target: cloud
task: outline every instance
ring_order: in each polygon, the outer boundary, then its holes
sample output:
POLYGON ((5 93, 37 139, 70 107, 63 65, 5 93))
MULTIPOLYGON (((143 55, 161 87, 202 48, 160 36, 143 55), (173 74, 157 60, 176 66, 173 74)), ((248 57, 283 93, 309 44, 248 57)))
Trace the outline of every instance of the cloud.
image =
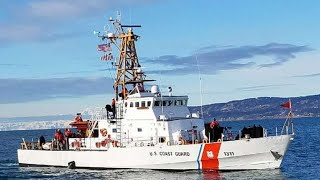
POLYGON ((55 78, 53 79, 0 79, 0 87, 1 91, 0 96, 0 104, 4 104, 26 102, 43 100, 55 98, 61 98, 66 97, 71 98, 92 95, 104 94, 113 92, 112 87, 113 80, 105 78, 55 78))
POLYGON ((40 0, 31 0, 29 1, 18 2, 13 1, 14 5, 6 5, 7 10, 9 7, 11 11, 3 11, 4 15, 7 19, 6 22, 0 24, 0 43, 28 41, 34 41, 53 40, 57 38, 69 38, 74 36, 75 30, 78 31, 76 27, 68 32, 59 32, 59 27, 69 23, 70 22, 76 26, 75 20, 82 17, 89 18, 100 14, 103 19, 104 12, 109 9, 122 7, 135 5, 143 3, 149 3, 154 1, 140 0, 135 1, 127 0, 119 0, 115 1, 109 0, 76 0, 78 1, 70 0, 48 0, 44 1, 40 0))
POLYGON ((0 68, 1 66, 6 67, 25 67, 30 65, 24 64, 16 64, 6 63, 2 63, 1 65, 0 63, 0 68))
POLYGON ((148 71, 149 73, 160 74, 178 74, 176 75, 193 74, 198 73, 198 65, 202 74, 215 74, 222 70, 227 70, 244 68, 249 67, 257 67, 264 68, 269 67, 278 66, 294 58, 296 53, 311 51, 312 49, 306 46, 299 46, 290 44, 270 43, 265 45, 259 46, 238 46, 240 47, 228 46, 220 47, 214 46, 202 48, 196 53, 189 56, 181 57, 174 55, 168 55, 162 56, 156 59, 150 59, 146 62, 157 64, 165 68, 155 71, 148 71), (264 56, 272 58, 273 62, 268 64, 261 64, 253 59, 258 56, 264 56))
POLYGON ((254 86, 244 87, 238 88, 235 90, 246 91, 255 91, 268 89, 273 88, 287 86, 293 86, 296 84, 272 84, 270 85, 266 85, 254 86))
POLYGON ((59 20, 67 18, 79 17, 98 13, 106 9, 111 8, 121 3, 122 1, 116 2, 118 1, 98 0, 79 0, 75 1, 71 0, 52 0, 42 1, 38 0, 36 1, 31 1, 27 4, 26 8, 26 12, 29 16, 39 18, 43 18, 47 20, 59 20))
POLYGON ((291 76, 294 77, 302 78, 309 77, 315 77, 320 76, 320 73, 316 73, 312 74, 309 74, 303 75, 291 76))

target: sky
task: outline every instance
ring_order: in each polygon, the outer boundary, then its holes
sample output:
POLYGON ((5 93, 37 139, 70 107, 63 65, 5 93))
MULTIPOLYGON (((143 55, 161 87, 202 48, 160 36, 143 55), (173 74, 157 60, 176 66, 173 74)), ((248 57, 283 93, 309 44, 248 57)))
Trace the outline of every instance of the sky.
MULTIPOLYGON (((107 0, 13 0, 0 2, 0 118, 74 114, 87 108, 101 107, 110 102, 114 94, 112 87, 114 72, 110 71, 111 61, 100 61, 101 53, 97 51, 97 45, 102 42, 93 34, 93 30, 102 32, 108 28, 107 24, 110 16, 116 17, 117 11, 121 12, 121 23, 126 24, 140 24, 142 28, 135 28, 134 32, 142 37, 136 43, 139 59, 143 69, 150 78, 158 80, 148 85, 158 84, 165 95, 167 87, 173 87, 173 95, 189 95, 189 105, 209 104, 256 97, 292 97, 319 94, 320 86, 320 44, 319 33, 320 1, 315 0, 301 1, 284 0, 268 1, 244 0, 240 1, 228 0, 204 0, 200 1, 166 0, 119 0, 115 1, 107 0)), ((113 54, 117 57, 117 52, 113 48, 113 54)))

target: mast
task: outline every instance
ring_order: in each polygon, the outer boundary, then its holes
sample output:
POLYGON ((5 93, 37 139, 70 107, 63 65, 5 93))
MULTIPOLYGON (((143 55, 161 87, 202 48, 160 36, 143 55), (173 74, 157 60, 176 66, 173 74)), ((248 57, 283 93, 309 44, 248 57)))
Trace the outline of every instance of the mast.
MULTIPOLYGON (((141 71, 141 66, 139 62, 135 46, 135 42, 138 40, 138 36, 133 33, 132 26, 129 26, 128 30, 125 33, 119 34, 118 38, 120 39, 121 44, 120 49, 120 53, 117 66, 117 72, 114 84, 115 94, 116 92, 116 98, 118 98, 118 93, 122 93, 124 99, 126 99, 127 95, 128 92, 127 87, 128 84, 132 84, 132 89, 136 87, 136 85, 144 86, 143 85, 143 74, 141 71)), ((123 27, 125 26, 121 26, 121 28, 123 27)))
POLYGON ((114 45, 119 51, 119 57, 117 61, 113 64, 116 68, 116 74, 113 87, 115 92, 115 97, 118 101, 119 96, 126 100, 128 94, 128 89, 132 90, 139 86, 144 87, 144 81, 154 81, 152 80, 147 80, 145 75, 141 68, 137 54, 136 49, 135 43, 139 37, 139 36, 133 33, 133 28, 140 27, 142 26, 138 25, 122 25, 120 19, 120 15, 120 13, 115 21, 111 16, 109 21, 113 26, 113 32, 106 30, 104 35, 98 35, 102 40, 114 45), (128 28, 125 31, 124 28, 128 28))

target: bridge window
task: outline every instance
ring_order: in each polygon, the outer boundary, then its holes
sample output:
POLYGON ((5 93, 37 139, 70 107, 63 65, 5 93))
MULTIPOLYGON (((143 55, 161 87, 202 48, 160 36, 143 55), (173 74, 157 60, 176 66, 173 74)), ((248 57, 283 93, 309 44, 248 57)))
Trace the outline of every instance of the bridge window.
POLYGON ((147 107, 150 107, 151 105, 151 101, 147 101, 147 107))
POLYGON ((130 102, 130 107, 133 107, 133 102, 130 102))
POLYGON ((182 100, 182 105, 185 106, 187 105, 187 100, 182 100))
POLYGON ((138 130, 137 128, 138 132, 142 132, 142 128, 138 128, 138 130))
POLYGON ((112 130, 113 133, 116 133, 117 131, 116 127, 115 129, 114 127, 112 130))
POLYGON ((127 102, 125 102, 125 107, 127 107, 127 102))
POLYGON ((155 101, 155 105, 153 106, 160 106, 160 101, 155 101))
POLYGON ((163 104, 161 105, 166 106, 167 105, 167 101, 162 101, 163 104))
POLYGON ((172 101, 167 101, 167 106, 169 106, 173 105, 172 101))
POLYGON ((139 107, 139 102, 135 102, 135 107, 139 107))
POLYGON ((141 107, 147 107, 145 105, 145 101, 142 101, 141 103, 141 107))

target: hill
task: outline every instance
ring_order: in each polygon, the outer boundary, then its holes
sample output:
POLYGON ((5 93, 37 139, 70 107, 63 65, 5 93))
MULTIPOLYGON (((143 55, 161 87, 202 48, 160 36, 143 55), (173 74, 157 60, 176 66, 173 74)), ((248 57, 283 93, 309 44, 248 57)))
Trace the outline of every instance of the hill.
MULTIPOLYGON (((205 105, 202 107, 203 109, 204 119, 208 121, 215 117, 220 120, 246 120, 255 119, 253 120, 262 119, 270 119, 283 118, 287 116, 288 110, 279 105, 288 101, 288 98, 270 97, 260 97, 258 98, 250 98, 248 99, 231 101, 226 103, 220 103, 205 105)), ((320 117, 320 93, 319 95, 315 95, 300 97, 291 97, 292 106, 293 112, 295 117, 320 117)), ((189 108, 191 112, 201 112, 201 107, 199 106, 193 106, 189 108)))

